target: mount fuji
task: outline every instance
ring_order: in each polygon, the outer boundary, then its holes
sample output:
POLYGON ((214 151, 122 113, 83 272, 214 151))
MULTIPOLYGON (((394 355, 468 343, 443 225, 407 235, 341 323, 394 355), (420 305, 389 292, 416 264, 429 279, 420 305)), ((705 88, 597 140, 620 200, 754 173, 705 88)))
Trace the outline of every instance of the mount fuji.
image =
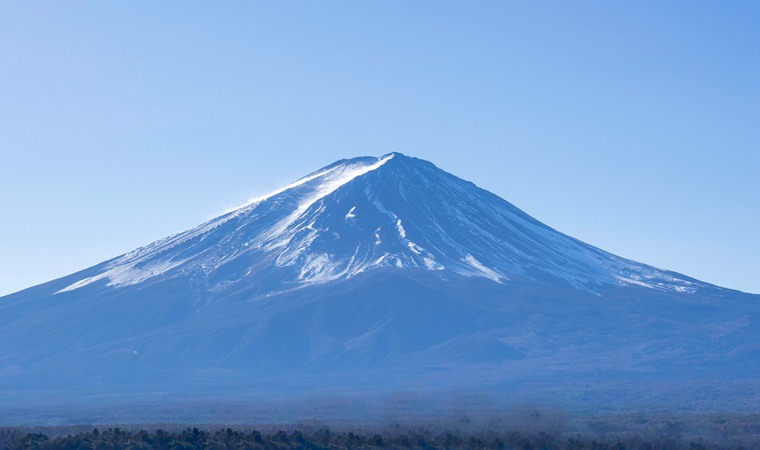
POLYGON ((760 297, 717 286, 611 254, 550 228, 506 201, 423 160, 393 153, 380 157, 363 157, 338 161, 210 221, 79 272, 0 298, 0 393, 22 397, 30 392, 53 392, 62 397, 88 393, 146 395, 157 392, 217 394, 247 392, 319 392, 459 389, 531 396, 578 404, 657 402, 676 398, 702 409, 753 409, 760 397, 760 297))

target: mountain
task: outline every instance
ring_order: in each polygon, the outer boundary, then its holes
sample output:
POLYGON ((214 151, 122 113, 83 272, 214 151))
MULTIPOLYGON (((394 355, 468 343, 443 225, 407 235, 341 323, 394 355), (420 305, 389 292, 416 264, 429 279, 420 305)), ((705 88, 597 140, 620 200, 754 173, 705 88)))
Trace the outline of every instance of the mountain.
POLYGON ((175 395, 292 392, 340 392, 350 387, 364 392, 463 389, 590 405, 657 403, 663 394, 706 408, 752 408, 760 397, 756 375, 760 369, 760 296, 733 291, 610 254, 548 227, 506 201, 423 160, 393 153, 378 158, 364 157, 338 161, 273 192, 203 224, 66 277, 0 298, 0 390, 10 397, 22 398, 32 392, 53 392, 62 397, 89 394, 146 396, 159 391, 175 395))
POLYGON ((56 293, 72 292, 90 285, 104 284, 114 288, 150 285, 179 277, 202 284, 205 291, 219 293, 245 288, 251 296, 274 293, 353 277, 375 269, 392 268, 437 271, 471 277, 483 277, 504 285, 513 278, 564 282, 580 289, 592 290, 607 285, 639 285, 662 291, 693 292, 711 287, 684 276, 619 258, 562 234, 536 221, 509 203, 422 160, 394 153, 378 158, 361 158, 339 161, 305 177, 288 186, 200 226, 133 251, 89 272, 56 293))

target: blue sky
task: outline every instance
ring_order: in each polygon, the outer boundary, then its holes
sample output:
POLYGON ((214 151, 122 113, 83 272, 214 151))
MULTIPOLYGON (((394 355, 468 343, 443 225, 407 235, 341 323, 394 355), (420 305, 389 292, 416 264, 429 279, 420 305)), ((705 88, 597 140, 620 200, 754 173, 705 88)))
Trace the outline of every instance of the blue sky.
POLYGON ((265 193, 340 158, 398 151, 428 160, 503 197, 550 226, 619 255, 725 286, 760 293, 760 31, 760 2, 643 1, 631 2, 221 2, 71 2, 3 2, 0 14, 0 295, 62 276, 199 223, 255 195, 265 193))

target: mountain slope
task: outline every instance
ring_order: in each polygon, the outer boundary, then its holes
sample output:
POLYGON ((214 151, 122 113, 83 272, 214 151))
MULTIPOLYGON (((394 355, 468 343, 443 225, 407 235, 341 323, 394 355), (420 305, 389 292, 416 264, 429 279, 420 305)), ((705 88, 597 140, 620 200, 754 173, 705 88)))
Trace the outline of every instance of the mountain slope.
MULTIPOLYGON (((102 393, 164 391, 213 395, 221 392, 340 389, 348 383, 366 389, 408 389, 417 386, 452 386, 497 390, 540 381, 554 387, 581 380, 612 386, 623 379, 635 383, 678 381, 702 392, 726 383, 751 383, 760 365, 759 297, 718 287, 616 256, 565 235, 541 223, 504 200, 419 159, 394 153, 378 158, 365 157, 339 161, 270 194, 201 225, 66 277, 0 299, 0 389, 9 394, 50 389, 75 393, 96 390, 102 393)), ((750 402, 757 397, 743 394, 740 402, 726 396, 716 404, 750 402)), ((630 399, 641 398, 641 391, 632 390, 630 399)))
POLYGON ((269 292, 352 277, 366 271, 384 267, 413 268, 485 277, 497 282, 506 282, 513 277, 535 279, 558 278, 576 287, 589 289, 608 284, 635 284, 661 290, 692 292, 708 286, 686 277, 617 257, 564 235, 540 223, 505 201, 441 170, 426 162, 394 153, 378 158, 359 158, 335 163, 309 175, 282 189, 193 229, 146 246, 110 262, 105 269, 66 286, 58 292, 68 292, 102 281, 113 288, 152 282, 176 276, 207 280, 210 291, 224 290, 237 283, 254 284, 269 292))

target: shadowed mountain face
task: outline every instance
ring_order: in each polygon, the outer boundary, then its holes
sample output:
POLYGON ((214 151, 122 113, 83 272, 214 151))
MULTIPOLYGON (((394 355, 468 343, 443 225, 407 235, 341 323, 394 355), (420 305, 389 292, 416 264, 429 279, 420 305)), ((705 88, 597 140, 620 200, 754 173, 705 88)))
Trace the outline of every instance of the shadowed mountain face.
MULTIPOLYGON (((632 386, 678 382, 701 392, 721 385, 751 383, 760 366, 760 299, 612 255, 547 227, 504 200, 424 161, 395 153, 378 158, 359 158, 335 162, 284 188, 201 225, 67 277, 0 298, 0 387, 6 393, 36 391, 124 393, 158 390, 180 393, 275 392, 279 389, 405 389, 451 387, 509 392, 526 385, 559 386, 563 383, 628 383, 632 386)), ((730 396, 707 403, 719 409, 730 396)), ((629 397, 641 397, 634 386, 629 397)))

